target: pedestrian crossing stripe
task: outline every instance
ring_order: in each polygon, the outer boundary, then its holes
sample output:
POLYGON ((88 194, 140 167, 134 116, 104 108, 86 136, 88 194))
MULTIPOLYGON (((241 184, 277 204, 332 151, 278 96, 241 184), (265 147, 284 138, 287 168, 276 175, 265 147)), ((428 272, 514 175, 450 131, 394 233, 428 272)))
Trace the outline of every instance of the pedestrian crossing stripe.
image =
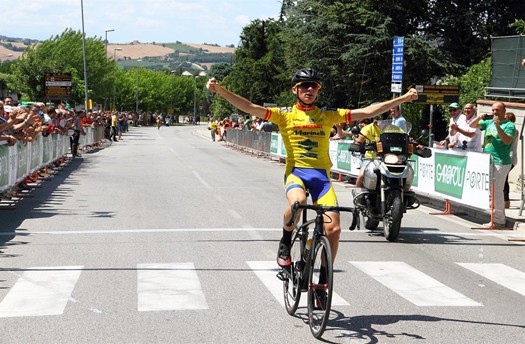
POLYGON ((493 263, 455 263, 490 280, 516 292, 524 296, 525 296, 525 273, 513 268, 507 266, 503 264, 493 263))
POLYGON ((185 263, 149 264, 137 264, 137 275, 138 311, 159 311, 182 310, 204 310, 209 308, 193 263, 189 262, 185 263))
POLYGON ((403 262, 376 262, 350 261, 351 264, 385 286, 393 291, 400 296, 418 306, 482 306, 481 304, 450 288, 438 281, 418 270, 403 262))
MULTIPOLYGON (((248 261, 247 263, 252 270, 280 304, 284 307, 283 282, 276 277, 279 269, 275 261, 248 261)), ((332 306, 345 306, 350 305, 334 291, 332 295, 332 306)), ((300 301, 299 307, 307 307, 306 300, 306 294, 304 294, 300 301)))
MULTIPOLYGON (((84 266, 52 266, 50 267, 35 267, 24 269, 15 283, 0 302, 0 318, 12 317, 62 315, 69 301, 74 302, 72 295, 84 266)), ((137 264, 137 311, 151 311, 205 310, 209 308, 194 263, 137 264)), ((436 280, 404 262, 393 262, 349 261, 350 264, 402 297, 417 306, 457 306, 478 307, 482 305, 436 280)), ((455 263, 458 265, 520 294, 525 296, 525 273, 502 264, 474 263, 455 263)), ((280 305, 284 307, 282 283, 276 276, 279 269, 274 261, 248 261, 247 264, 280 305)), ((350 304, 334 291, 332 305, 338 307, 350 304)), ((300 307, 306 307, 306 297, 302 297, 300 307)), ((18 271, 3 269, 14 273, 18 271)))
POLYGON ((34 267, 26 269, 12 288, 0 304, 0 318, 9 317, 59 315, 63 313, 82 271, 83 266, 60 266, 58 267, 34 267))

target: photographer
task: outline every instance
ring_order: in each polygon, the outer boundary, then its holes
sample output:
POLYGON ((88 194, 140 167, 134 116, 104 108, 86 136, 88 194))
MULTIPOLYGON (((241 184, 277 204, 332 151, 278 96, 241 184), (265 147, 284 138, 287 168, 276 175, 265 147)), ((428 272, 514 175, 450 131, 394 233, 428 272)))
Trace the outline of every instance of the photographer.
POLYGON ((489 153, 493 156, 494 172, 494 184, 495 194, 493 195, 495 212, 494 220, 494 224, 498 226, 506 226, 504 197, 502 192, 507 175, 510 170, 512 161, 510 156, 512 147, 512 143, 515 133, 515 125, 506 118, 506 110, 505 106, 502 102, 498 101, 492 105, 492 115, 482 114, 477 116, 470 124, 470 128, 478 128, 485 132, 483 151, 489 153))

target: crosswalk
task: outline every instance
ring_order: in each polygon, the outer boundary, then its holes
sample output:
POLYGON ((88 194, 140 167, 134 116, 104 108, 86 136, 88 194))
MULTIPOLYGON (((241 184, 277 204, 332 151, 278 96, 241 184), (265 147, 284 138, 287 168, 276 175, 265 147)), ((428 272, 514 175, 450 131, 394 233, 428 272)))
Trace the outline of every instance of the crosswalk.
MULTIPOLYGON (((4 289, 9 287, 7 294, 0 300, 0 318, 60 315, 64 313, 68 302, 74 302, 73 294, 84 268, 83 266, 51 266, 49 267, 34 267, 23 269, 12 286, 1 285, 4 289)), ((194 262, 178 262, 166 263, 137 264, 137 303, 136 308, 138 312, 197 310, 207 310, 209 306, 194 262)), ((484 307, 480 301, 472 299, 437 280, 428 274, 415 268, 404 262, 380 261, 349 261, 348 264, 365 274, 372 280, 391 290, 396 295, 418 307, 440 306, 455 307, 484 307)), ((502 264, 478 263, 458 263, 456 265, 465 269, 465 273, 478 275, 525 297, 525 272, 513 268, 502 264)), ((284 306, 282 292, 282 282, 275 277, 278 271, 274 261, 247 261, 246 263, 253 274, 257 276, 261 283, 274 297, 278 304, 284 306)), ((337 291, 336 284, 332 303, 334 307, 342 307, 350 305, 337 291)))

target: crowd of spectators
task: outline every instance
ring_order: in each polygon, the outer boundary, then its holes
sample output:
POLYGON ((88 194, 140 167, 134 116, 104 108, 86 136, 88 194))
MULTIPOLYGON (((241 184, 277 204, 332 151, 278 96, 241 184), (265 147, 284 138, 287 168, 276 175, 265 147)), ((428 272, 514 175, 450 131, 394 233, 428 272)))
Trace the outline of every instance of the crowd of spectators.
POLYGON ((210 129, 212 141, 216 141, 216 137, 218 136, 218 141, 224 141, 226 134, 229 129, 257 132, 268 132, 277 131, 276 126, 270 122, 254 116, 248 117, 236 116, 232 115, 232 116, 223 118, 219 116, 216 120, 210 116, 208 118, 208 129, 210 129))
MULTIPOLYGON (((122 140, 122 134, 128 131, 129 123, 137 123, 135 114, 120 112, 85 111, 81 110, 75 111, 67 103, 61 102, 56 108, 53 104, 17 102, 10 97, 0 100, 0 145, 12 146, 20 142, 24 146, 33 141, 40 135, 45 137, 51 134, 67 135, 69 139, 71 158, 81 157, 79 150, 79 141, 81 136, 86 134, 85 127, 102 127, 105 139, 122 140)), ((35 181, 34 176, 27 176, 24 180, 6 193, 16 192, 17 190, 30 188, 27 184, 35 181)), ((48 167, 54 167, 58 161, 48 167)))

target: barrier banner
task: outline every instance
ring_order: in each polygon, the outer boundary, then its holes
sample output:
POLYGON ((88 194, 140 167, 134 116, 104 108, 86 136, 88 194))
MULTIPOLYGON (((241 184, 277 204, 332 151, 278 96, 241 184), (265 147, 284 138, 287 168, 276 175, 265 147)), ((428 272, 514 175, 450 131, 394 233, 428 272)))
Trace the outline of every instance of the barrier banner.
MULTIPOLYGON (((412 188, 417 192, 440 197, 476 208, 487 209, 489 205, 491 182, 491 155, 487 153, 474 152, 455 149, 450 150, 431 148, 433 153, 431 158, 422 158, 412 154, 410 163, 414 170, 415 175, 413 181, 412 188)), ((331 141, 329 147, 329 153, 332 164, 331 171, 357 177, 359 173, 361 158, 352 154, 348 150, 349 144, 353 141, 343 140, 341 141, 331 141)), ((280 134, 272 133, 272 148, 271 155, 286 159, 286 153, 280 134), (277 144, 277 152, 274 151, 277 144)))
POLYGON ((24 149, 23 143, 19 141, 15 144, 16 148, 16 157, 17 161, 16 178, 17 181, 21 179, 28 174, 29 169, 28 162, 28 156, 31 156, 31 143, 28 143, 28 149, 24 149))
POLYGON ((3 191, 9 187, 9 148, 7 145, 0 145, 0 191, 3 191))
POLYGON ((272 133, 271 137, 271 141, 270 152, 273 154, 277 154, 279 149, 279 135, 272 133))

